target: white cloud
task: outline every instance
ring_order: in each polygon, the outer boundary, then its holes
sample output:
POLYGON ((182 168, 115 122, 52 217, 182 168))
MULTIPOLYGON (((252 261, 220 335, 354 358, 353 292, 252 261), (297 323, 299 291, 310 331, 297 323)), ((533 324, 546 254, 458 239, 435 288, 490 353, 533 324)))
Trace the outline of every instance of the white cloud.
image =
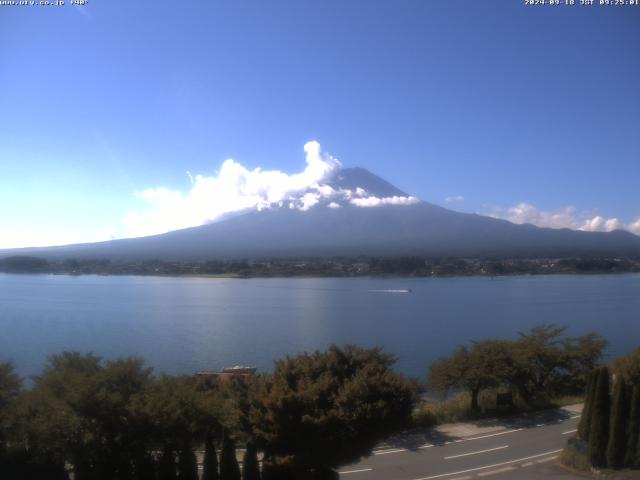
POLYGON ((462 202, 465 200, 464 196, 460 195, 456 195, 454 196, 449 196, 445 198, 445 202, 447 203, 462 202))
POLYGON ((489 215, 499 218, 503 218, 512 222, 520 224, 528 223, 542 227, 555 228, 570 228, 575 229, 579 228, 582 223, 576 219, 576 209, 573 207, 565 207, 552 212, 539 211, 535 206, 527 203, 521 203, 515 206, 505 209, 496 209, 489 215))
POLYGON ((640 235, 640 217, 633 222, 627 225, 627 230, 637 235, 640 235))
POLYGON ((308 210, 314 206, 319 202, 322 195, 319 193, 315 193, 309 192, 305 194, 300 198, 301 205, 298 210, 304 211, 308 210))
POLYGON ((580 230, 591 231, 605 231, 605 232, 614 230, 625 229, 625 225, 620 222, 618 218, 613 218, 607 219, 601 216, 597 216, 592 218, 585 221, 580 230))
POLYGON ((216 176, 194 175, 189 171, 190 189, 186 192, 172 190, 165 187, 149 188, 135 194, 150 206, 143 212, 129 212, 124 219, 130 237, 145 236, 199 225, 216 220, 224 214, 252 209, 285 208, 307 211, 321 203, 333 209, 349 204, 359 207, 374 207, 386 205, 408 205, 420 202, 416 197, 408 196, 378 197, 372 196, 362 187, 351 189, 336 189, 323 182, 341 167, 341 163, 330 155, 322 153, 319 142, 312 141, 304 145, 307 166, 302 172, 290 175, 279 171, 248 170, 242 165, 230 159, 225 161, 216 176))
POLYGON ((418 198, 411 196, 401 196, 383 197, 381 198, 373 196, 367 196, 369 197, 355 198, 350 199, 350 203, 358 207, 377 207, 387 205, 411 205, 419 202, 418 198))
POLYGON ((193 175, 187 171, 191 182, 191 189, 185 193, 162 187, 150 188, 136 194, 140 198, 146 201, 150 208, 142 212, 129 212, 124 220, 129 236, 145 236, 203 224, 218 218, 224 214, 254 208, 261 209, 289 201, 289 208, 297 208, 307 210, 317 204, 321 198, 330 196, 335 193, 331 186, 318 184, 341 167, 340 161, 322 152, 319 142, 311 141, 304 145, 307 166, 302 172, 290 175, 276 170, 264 171, 259 168, 248 170, 242 165, 230 159, 224 162, 217 176, 193 175), (291 196, 308 189, 314 190, 296 199, 291 196))
POLYGON ((505 208, 497 207, 487 214, 495 218, 501 218, 519 224, 532 224, 540 227, 555 228, 567 228, 577 230, 597 232, 607 232, 615 230, 625 230, 640 235, 640 218, 629 224, 625 224, 617 218, 606 218, 588 211, 578 211, 574 206, 568 206, 552 211, 542 211, 527 203, 521 203, 513 207, 505 208))

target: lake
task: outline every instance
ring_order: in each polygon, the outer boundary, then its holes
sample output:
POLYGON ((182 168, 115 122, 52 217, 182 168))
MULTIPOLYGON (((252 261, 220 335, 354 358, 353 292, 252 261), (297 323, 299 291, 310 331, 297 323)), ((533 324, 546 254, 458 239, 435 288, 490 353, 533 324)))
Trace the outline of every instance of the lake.
POLYGON ((110 276, 0 275, 0 360, 13 360, 19 373, 28 376, 39 373, 48 355, 66 350, 91 351, 106 358, 140 354, 157 372, 184 373, 239 364, 256 365, 262 371, 271 370, 275 357, 323 348, 332 343, 368 346, 379 345, 398 357, 397 370, 423 379, 432 360, 450 353, 457 345, 474 339, 515 337, 519 332, 541 323, 565 324, 573 336, 595 330, 609 339, 608 356, 623 354, 640 344, 640 275, 572 275, 428 279, 406 278, 307 278, 237 279, 110 276))

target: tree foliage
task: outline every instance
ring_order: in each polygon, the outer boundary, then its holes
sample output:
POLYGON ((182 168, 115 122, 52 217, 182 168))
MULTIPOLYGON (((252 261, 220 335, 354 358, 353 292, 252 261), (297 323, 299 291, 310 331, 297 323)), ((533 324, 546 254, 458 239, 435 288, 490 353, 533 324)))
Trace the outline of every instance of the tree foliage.
POLYGON ((222 448, 220 462, 220 480, 240 480, 241 476, 239 466, 237 460, 235 443, 229 435, 226 434, 222 444, 222 448))
POLYGON ((457 349, 451 357, 440 359, 433 364, 429 372, 428 381, 429 386, 433 389, 447 394, 451 389, 460 388, 467 390, 471 396, 471 409, 476 412, 479 410, 478 399, 480 392, 484 389, 500 385, 511 373, 513 365, 512 345, 506 341, 483 341, 479 342, 473 342, 470 348, 462 346, 457 349))
POLYGON ((216 451, 215 444, 213 440, 213 436, 209 433, 206 437, 205 442, 205 452, 203 462, 203 471, 202 480, 219 480, 218 465, 217 453, 216 451))
POLYGON ((624 464, 629 467, 634 468, 640 467, 640 383, 632 386, 632 392, 630 396, 630 411, 628 425, 626 448, 624 460, 624 464))
POLYGON ((591 417, 592 419, 592 408, 593 400, 597 383, 598 374, 598 370, 593 370, 589 375, 585 392, 585 399, 578 428, 578 434, 581 439, 587 441, 589 436, 591 417))
POLYGON ((613 362, 612 371, 623 376, 630 385, 640 385, 640 346, 634 350, 634 351, 627 355, 620 357, 613 362))
POLYGON ((260 473, 256 447, 251 441, 246 445, 246 449, 243 458, 243 480, 260 480, 260 473))
POLYGON ((640 369, 640 350, 636 350, 626 357, 622 357, 613 362, 610 370, 607 366, 599 368, 590 381, 579 430, 580 438, 587 443, 590 464, 598 468, 607 467, 615 469, 640 467, 640 384, 636 383, 638 379, 637 373, 640 369), (613 390, 609 387, 613 382, 613 390))
POLYGON ((183 446, 179 453, 178 470, 178 480, 198 480, 196 457, 191 445, 187 441, 183 446))
POLYGON ((609 439, 606 457, 608 466, 615 469, 620 469, 623 465, 626 452, 627 432, 627 423, 629 419, 629 406, 628 389, 625 378, 619 375, 615 380, 614 385, 611 406, 609 439))
POLYGON ((415 396, 415 385, 391 370, 395 359, 377 348, 365 349, 349 346, 343 349, 332 345, 327 351, 288 357, 276 362, 274 373, 262 382, 259 407, 254 413, 254 434, 271 457, 275 457, 280 465, 288 464, 298 478, 312 478, 325 475, 339 465, 354 461, 370 452, 381 439, 405 425, 411 414, 415 396))
POLYGON ((446 394, 452 390, 466 390, 471 395, 471 411, 479 411, 478 398, 483 389, 503 386, 515 390, 526 403, 548 398, 558 394, 580 392, 585 388, 588 376, 599 360, 606 343, 602 337, 593 333, 578 337, 564 337, 565 328, 553 325, 541 325, 521 334, 516 340, 489 340, 474 342, 468 347, 462 345, 450 356, 432 363, 428 376, 428 385, 430 389, 446 394))
POLYGON ((592 408, 589 437, 588 450, 589 461, 596 467, 606 467, 606 454, 609 437, 610 407, 609 384, 609 371, 607 367, 601 367, 598 372, 598 376, 592 408))

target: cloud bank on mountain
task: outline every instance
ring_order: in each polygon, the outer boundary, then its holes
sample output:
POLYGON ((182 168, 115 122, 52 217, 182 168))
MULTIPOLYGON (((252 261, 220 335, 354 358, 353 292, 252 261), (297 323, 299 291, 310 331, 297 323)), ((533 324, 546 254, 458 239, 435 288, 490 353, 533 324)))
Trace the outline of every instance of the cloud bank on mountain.
POLYGON ((124 220, 129 237, 146 236, 206 224, 231 213, 246 211, 251 209, 286 208, 304 211, 323 205, 334 210, 348 204, 358 207, 377 207, 387 205, 410 205, 420 201, 414 196, 402 196, 378 197, 361 188, 334 188, 326 183, 328 179, 342 168, 341 161, 322 151, 319 142, 311 141, 305 144, 306 166, 300 173, 289 174, 276 170, 248 169, 241 164, 231 159, 225 161, 216 176, 194 175, 187 171, 192 186, 186 193, 162 187, 148 188, 135 194, 149 206, 142 212, 128 212, 124 220))
POLYGON ((568 206, 552 211, 543 211, 530 204, 524 202, 508 208, 498 207, 487 213, 488 216, 504 219, 517 224, 530 224, 546 228, 567 228, 575 230, 594 232, 608 232, 616 230, 626 230, 640 236, 640 217, 631 223, 625 224, 617 218, 608 218, 586 211, 578 211, 574 206, 568 206))
POLYGON ((409 196, 375 197, 377 196, 365 196, 367 197, 354 198, 350 199, 350 204, 360 207, 376 207, 388 205, 409 205, 417 203, 420 201, 417 197, 409 196))

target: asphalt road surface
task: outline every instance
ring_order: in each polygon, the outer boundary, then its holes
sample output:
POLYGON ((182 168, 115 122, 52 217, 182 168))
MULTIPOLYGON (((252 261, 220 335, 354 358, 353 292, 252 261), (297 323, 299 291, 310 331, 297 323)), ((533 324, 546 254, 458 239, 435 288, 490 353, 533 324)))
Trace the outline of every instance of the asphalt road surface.
POLYGON ((357 463, 341 468, 339 472, 341 480, 474 480, 486 478, 527 480, 532 479, 573 479, 584 478, 569 473, 557 466, 557 460, 569 437, 576 432, 579 416, 550 412, 515 420, 502 431, 465 438, 440 438, 421 444, 408 442, 404 446, 401 442, 394 447, 376 450, 373 455, 357 463))

